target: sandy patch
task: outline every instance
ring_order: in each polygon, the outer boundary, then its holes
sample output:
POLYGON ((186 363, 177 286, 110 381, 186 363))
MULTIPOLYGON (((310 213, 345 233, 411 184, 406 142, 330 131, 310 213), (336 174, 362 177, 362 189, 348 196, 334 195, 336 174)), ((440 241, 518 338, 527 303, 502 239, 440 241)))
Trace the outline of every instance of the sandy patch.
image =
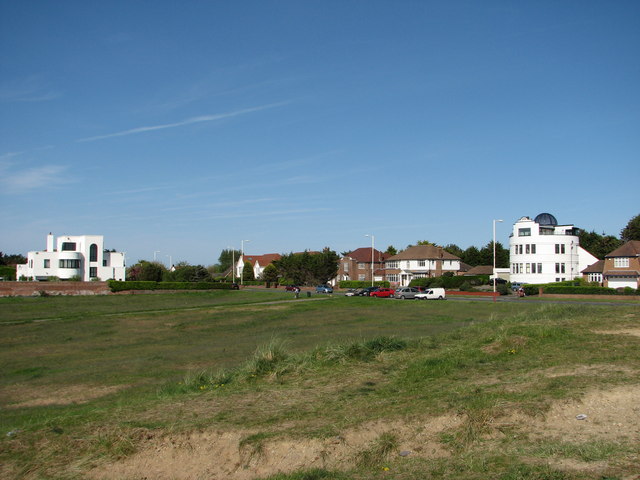
POLYGON ((627 329, 605 330, 594 331, 592 332, 598 334, 611 335, 628 335, 640 337, 640 328, 629 328, 627 329))
POLYGON ((5 408, 14 408, 31 407, 53 405, 63 405, 84 403, 97 398, 114 393, 126 387, 124 386, 104 386, 82 385, 74 385, 61 387, 49 386, 35 387, 30 385, 18 384, 0 389, 0 398, 2 403, 5 408))
POLYGON ((344 432, 337 436, 325 439, 267 439, 262 442, 253 442, 241 446, 242 440, 256 432, 242 431, 210 431, 153 439, 136 454, 114 464, 106 465, 91 472, 91 478, 103 480, 126 478, 137 479, 178 480, 217 479, 245 480, 306 468, 351 468, 358 454, 368 448, 382 433, 391 433, 397 437, 400 445, 396 454, 410 452, 408 456, 435 458, 449 455, 438 441, 438 434, 461 424, 461 418, 454 416, 444 416, 410 423, 402 422, 374 422, 344 432))

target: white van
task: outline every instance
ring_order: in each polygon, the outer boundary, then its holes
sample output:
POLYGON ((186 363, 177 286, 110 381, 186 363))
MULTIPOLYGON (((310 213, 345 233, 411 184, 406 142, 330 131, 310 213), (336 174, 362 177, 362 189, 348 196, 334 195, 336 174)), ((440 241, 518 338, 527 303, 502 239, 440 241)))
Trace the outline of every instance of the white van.
POLYGON ((433 299, 441 300, 446 299, 446 294, 444 288, 428 288, 422 293, 416 294, 414 298, 422 300, 433 299))

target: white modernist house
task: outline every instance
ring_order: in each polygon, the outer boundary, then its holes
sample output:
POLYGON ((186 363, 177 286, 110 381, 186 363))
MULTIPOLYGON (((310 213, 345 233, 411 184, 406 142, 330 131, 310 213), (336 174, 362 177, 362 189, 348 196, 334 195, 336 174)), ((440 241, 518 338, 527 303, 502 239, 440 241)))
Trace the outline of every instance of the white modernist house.
POLYGON ((17 266, 17 280, 46 280, 54 276, 64 281, 77 276, 83 281, 88 281, 93 279, 106 280, 110 279, 125 280, 125 253, 105 250, 103 236, 99 235, 60 236, 55 243, 54 236, 50 233, 47 237, 46 251, 28 251, 26 264, 17 266))
POLYGON ((579 234, 580 230, 572 225, 559 225, 555 217, 548 213, 541 213, 533 219, 526 217, 522 217, 514 224, 512 233, 510 237, 510 254, 511 282, 540 284, 558 282, 572 279, 581 276, 582 270, 599 260, 579 245, 579 234))

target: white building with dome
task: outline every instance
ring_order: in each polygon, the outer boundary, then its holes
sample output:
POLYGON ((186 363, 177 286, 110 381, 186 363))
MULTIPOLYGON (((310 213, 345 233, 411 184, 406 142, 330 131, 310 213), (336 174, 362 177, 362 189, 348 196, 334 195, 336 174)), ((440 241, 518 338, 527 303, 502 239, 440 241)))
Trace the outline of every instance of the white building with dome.
POLYGON ((510 276, 511 282, 534 284, 552 283, 570 280, 581 276, 581 271, 599 260, 579 245, 579 234, 580 230, 573 225, 559 225, 555 217, 548 213, 541 213, 533 219, 525 216, 521 218, 514 224, 509 243, 510 251, 510 276))

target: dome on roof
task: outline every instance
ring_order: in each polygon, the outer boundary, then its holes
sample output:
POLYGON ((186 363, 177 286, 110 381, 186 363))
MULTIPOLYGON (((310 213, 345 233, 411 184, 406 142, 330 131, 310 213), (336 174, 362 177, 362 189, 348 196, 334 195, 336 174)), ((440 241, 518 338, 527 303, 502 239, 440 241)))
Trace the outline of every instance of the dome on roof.
POLYGON ((540 225, 558 226, 558 222, 556 218, 552 214, 548 213, 541 213, 535 217, 534 221, 540 225))

